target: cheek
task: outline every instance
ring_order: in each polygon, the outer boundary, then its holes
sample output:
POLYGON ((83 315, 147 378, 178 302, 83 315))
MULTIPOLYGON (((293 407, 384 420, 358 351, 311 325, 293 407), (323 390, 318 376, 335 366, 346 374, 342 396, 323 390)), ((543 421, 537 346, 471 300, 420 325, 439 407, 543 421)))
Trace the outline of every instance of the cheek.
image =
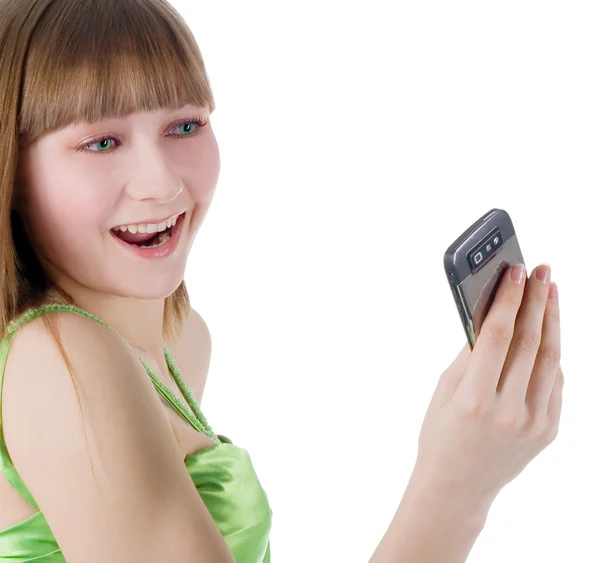
POLYGON ((91 186, 89 180, 80 182, 72 178, 60 178, 58 182, 37 183, 29 195, 26 214, 28 221, 28 229, 35 245, 46 257, 55 262, 72 259, 74 252, 81 253, 83 249, 98 243, 98 233, 106 222, 107 197, 102 197, 102 192, 91 186))
POLYGON ((208 206, 212 199, 218 180, 220 172, 220 155, 218 145, 215 138, 212 134, 210 141, 203 145, 201 155, 194 163, 193 167, 188 176, 191 180, 190 187, 194 201, 202 206, 208 206))

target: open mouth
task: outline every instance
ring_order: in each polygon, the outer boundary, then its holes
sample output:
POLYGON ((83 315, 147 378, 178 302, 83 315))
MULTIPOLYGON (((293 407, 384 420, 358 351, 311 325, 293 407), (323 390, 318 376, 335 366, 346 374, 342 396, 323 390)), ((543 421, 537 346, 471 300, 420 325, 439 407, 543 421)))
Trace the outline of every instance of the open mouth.
POLYGON ((161 232, 155 232, 145 233, 139 232, 133 233, 129 230, 123 231, 117 228, 111 230, 114 236, 118 238, 127 244, 141 248, 157 248, 167 243, 171 238, 175 230, 181 227, 185 216, 185 212, 176 217, 176 222, 161 232))

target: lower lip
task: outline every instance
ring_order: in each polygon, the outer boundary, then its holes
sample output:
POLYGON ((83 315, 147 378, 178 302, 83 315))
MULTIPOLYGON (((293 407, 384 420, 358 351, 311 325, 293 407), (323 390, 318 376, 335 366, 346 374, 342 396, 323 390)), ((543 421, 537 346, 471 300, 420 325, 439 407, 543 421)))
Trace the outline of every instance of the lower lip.
POLYGON ((172 230, 169 240, 161 246, 154 248, 146 248, 127 243, 119 238, 111 230, 111 234, 117 242, 131 252, 140 257, 148 259, 164 258, 172 254, 177 247, 182 234, 183 226, 187 212, 185 212, 178 218, 177 222, 172 230))

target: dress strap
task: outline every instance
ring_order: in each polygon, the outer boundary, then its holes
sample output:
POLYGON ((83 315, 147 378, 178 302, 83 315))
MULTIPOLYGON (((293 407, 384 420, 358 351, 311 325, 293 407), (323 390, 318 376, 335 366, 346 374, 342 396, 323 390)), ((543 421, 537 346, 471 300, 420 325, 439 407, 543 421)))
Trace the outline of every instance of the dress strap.
POLYGON ((147 374, 150 378, 159 394, 196 430, 216 441, 220 440, 208 423, 191 391, 186 385, 180 372, 168 347, 164 346, 163 351, 170 373, 188 404, 184 405, 168 386, 163 383, 154 373, 127 339, 120 334, 101 318, 73 304, 48 303, 30 309, 8 325, 8 336, 11 340, 15 332, 26 323, 46 313, 55 312, 72 312, 89 318, 99 323, 107 328, 123 341, 129 348, 142 364, 147 374))
POLYGON ((16 470, 7 449, 2 429, 2 412, 1 405, 3 382, 6 361, 11 342, 19 328, 31 321, 47 313, 56 312, 72 312, 89 318, 108 328, 126 344, 142 364, 159 394, 197 431, 203 433, 218 442, 229 441, 227 438, 216 435, 208 423, 191 391, 186 385, 169 349, 165 346, 163 350, 171 375, 188 403, 189 407, 184 406, 174 393, 156 376, 131 344, 126 339, 100 318, 93 314, 72 304, 49 303, 31 308, 7 325, 7 332, 0 342, 0 468, 7 479, 11 484, 27 502, 39 511, 37 504, 16 470))

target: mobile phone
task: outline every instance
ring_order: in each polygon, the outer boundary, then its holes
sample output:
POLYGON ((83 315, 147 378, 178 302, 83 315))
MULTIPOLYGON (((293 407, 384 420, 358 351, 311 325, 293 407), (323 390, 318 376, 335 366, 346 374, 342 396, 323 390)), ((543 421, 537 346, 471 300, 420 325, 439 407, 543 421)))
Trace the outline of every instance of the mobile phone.
POLYGON ((444 266, 448 282, 458 310, 469 345, 472 350, 506 269, 513 265, 524 262, 512 221, 507 212, 501 209, 493 208, 477 220, 450 245, 444 254, 444 266))

